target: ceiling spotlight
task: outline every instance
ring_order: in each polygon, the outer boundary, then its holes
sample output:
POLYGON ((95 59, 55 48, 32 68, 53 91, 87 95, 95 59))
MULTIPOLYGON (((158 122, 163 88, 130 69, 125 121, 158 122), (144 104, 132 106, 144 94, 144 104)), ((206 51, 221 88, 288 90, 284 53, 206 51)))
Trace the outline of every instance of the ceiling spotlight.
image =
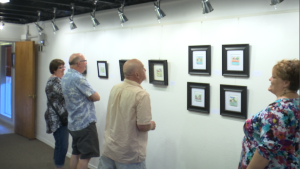
POLYGON ((40 34, 41 34, 43 30, 42 26, 41 28, 39 24, 38 24, 40 20, 41 11, 37 11, 38 15, 38 17, 37 22, 34 23, 36 26, 39 33, 40 34))
POLYGON ((160 24, 160 19, 161 19, 166 16, 164 12, 160 9, 160 0, 157 0, 157 3, 154 2, 154 6, 158 21, 160 24))
POLYGON ((96 26, 100 25, 99 21, 95 18, 96 6, 96 5, 98 1, 99 0, 95 0, 94 3, 95 8, 94 8, 92 13, 90 13, 92 22, 93 24, 94 30, 96 26))
POLYGON ((51 22, 54 34, 55 34, 55 32, 59 30, 59 29, 55 23, 56 13, 56 9, 54 6, 53 10, 54 8, 53 14, 54 12, 54 16, 51 22))
POLYGON ((72 30, 77 28, 77 27, 73 20, 74 14, 74 10, 75 6, 74 3, 71 3, 72 14, 69 18, 70 22, 70 29, 72 30))
POLYGON ((0 3, 5 3, 10 2, 10 0, 0 0, 0 3))
POLYGON ((43 30, 44 29, 40 27, 37 22, 34 22, 34 24, 35 24, 37 28, 39 33, 41 33, 43 30))
POLYGON ((72 21, 70 16, 69 20, 70 18, 70 29, 72 30, 77 28, 77 27, 73 20, 72 21))
POLYGON ((54 35, 56 32, 56 31, 60 30, 59 29, 55 23, 56 22, 52 20, 51 22, 53 30, 54 35))
POLYGON ((125 16, 123 12, 125 3, 125 0, 122 2, 124 3, 122 3, 120 8, 118 8, 118 12, 121 24, 122 28, 123 27, 123 23, 127 22, 128 20, 126 16, 125 16))
POLYGON ((90 14, 91 16, 91 18, 93 25, 94 28, 99 25, 100 25, 99 21, 95 18, 95 16, 94 12, 90 14))
POLYGON ((214 10, 209 1, 210 0, 202 0, 203 10, 203 14, 206 14, 212 12, 214 10))
POLYGON ((2 21, 0 25, 0 30, 3 30, 4 29, 4 25, 5 25, 3 21, 2 21))
POLYGON ((271 0, 271 4, 269 5, 274 6, 275 9, 277 9, 276 5, 284 1, 285 0, 271 0))

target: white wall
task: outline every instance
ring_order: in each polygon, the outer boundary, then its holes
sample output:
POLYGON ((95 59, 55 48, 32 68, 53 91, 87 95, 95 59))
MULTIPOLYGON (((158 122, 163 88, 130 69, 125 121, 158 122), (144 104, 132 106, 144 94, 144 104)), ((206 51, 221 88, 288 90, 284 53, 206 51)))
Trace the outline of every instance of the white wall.
MULTIPOLYGON (((98 121, 97 125, 100 143, 102 147, 107 101, 111 87, 120 82, 119 67, 118 60, 136 58, 140 59, 148 70, 148 59, 167 59, 169 68, 169 81, 174 85, 164 86, 155 86, 143 81, 142 86, 150 93, 153 118, 157 124, 157 130, 149 132, 148 148, 146 161, 148 169, 181 169, 204 168, 210 169, 223 168, 228 169, 237 168, 241 150, 241 143, 243 136, 243 125, 245 120, 222 116, 212 113, 212 109, 220 110, 220 84, 243 85, 248 87, 248 117, 256 113, 275 100, 275 96, 268 92, 269 79, 273 65, 278 61, 285 58, 299 58, 299 0, 284 1, 279 5, 277 10, 270 6, 268 0, 260 1, 211 1, 215 10, 205 18, 201 13, 202 9, 199 0, 178 1, 163 1, 160 6, 167 15, 159 25, 156 20, 152 3, 133 6, 125 8, 125 14, 129 19, 124 28, 120 27, 116 9, 97 12, 96 16, 101 24, 95 31, 92 27, 91 21, 88 14, 73 17, 78 29, 70 32, 68 18, 58 19, 57 24, 60 30, 57 34, 53 35, 50 22, 43 22, 42 25, 47 36, 46 45, 43 52, 39 53, 38 59, 37 118, 37 138, 53 146, 54 142, 53 136, 46 133, 44 114, 46 107, 45 85, 50 75, 48 68, 50 61, 55 58, 61 58, 67 62, 70 55, 75 52, 83 53, 88 61, 88 71, 86 78, 93 87, 101 96, 101 101, 95 103, 98 121), (225 77, 214 74, 215 71, 222 70, 221 53, 222 44, 236 44, 239 43, 250 43, 250 78, 225 77), (212 48, 212 76, 192 76, 188 74, 188 45, 210 44, 212 48), (187 82, 210 83, 211 91, 211 97, 210 115, 187 111, 187 82), (98 79, 96 60, 106 60, 109 64, 109 79, 98 79), (260 71, 262 76, 254 76, 253 71, 260 71)), ((93 158, 90 163, 91 167, 98 166, 98 158, 93 158)), ((31 23, 30 28, 31 35, 37 30, 31 23)))
POLYGON ((0 41, 6 41, 10 42, 19 41, 21 40, 21 35, 26 33, 25 30, 25 29, 24 25, 19 24, 15 24, 5 23, 4 29, 2 30, 0 30, 0 41))

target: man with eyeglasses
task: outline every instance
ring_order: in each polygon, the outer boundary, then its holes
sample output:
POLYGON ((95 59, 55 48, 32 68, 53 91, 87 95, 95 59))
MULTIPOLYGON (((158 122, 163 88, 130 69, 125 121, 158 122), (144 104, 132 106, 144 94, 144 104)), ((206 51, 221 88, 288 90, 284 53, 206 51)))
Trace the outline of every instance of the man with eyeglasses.
POLYGON ((62 85, 62 90, 65 100, 66 107, 69 113, 68 120, 68 128, 71 135, 73 139, 72 146, 72 155, 70 161, 70 169, 87 169, 88 163, 92 157, 99 157, 99 144, 97 131, 95 123, 97 122, 95 109, 94 102, 100 100, 99 94, 95 91, 93 89, 82 74, 86 69, 87 61, 84 56, 80 53, 75 53, 71 55, 69 60, 70 68, 66 74, 63 77, 61 81, 62 85))

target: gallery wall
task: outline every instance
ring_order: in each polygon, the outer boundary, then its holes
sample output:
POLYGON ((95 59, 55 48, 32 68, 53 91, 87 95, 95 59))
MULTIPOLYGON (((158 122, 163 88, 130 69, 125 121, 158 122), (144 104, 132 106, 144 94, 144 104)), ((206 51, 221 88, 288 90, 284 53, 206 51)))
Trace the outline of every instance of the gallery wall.
POLYGON ((24 25, 19 24, 15 24, 5 23, 5 26, 3 30, 0 30, 0 41, 9 42, 20 41, 21 39, 21 35, 26 33, 25 30, 26 29, 24 25))
MULTIPOLYGON (((44 51, 39 52, 37 72, 37 124, 36 135, 38 139, 54 147, 54 140, 52 134, 46 134, 46 127, 44 117, 46 106, 45 86, 50 74, 48 67, 51 60, 57 58, 63 59, 68 67, 68 57, 73 53, 78 52, 83 53, 87 60, 88 69, 86 79, 101 96, 101 100, 95 103, 100 146, 102 147, 107 103, 110 90, 114 84, 120 83, 119 60, 136 58, 142 61, 148 71, 148 59, 163 59, 168 60, 169 86, 162 86, 149 84, 149 78, 141 85, 150 93, 153 119, 157 125, 156 130, 149 132, 146 163, 148 169, 159 169, 224 168, 229 169, 237 167, 240 157, 244 119, 233 118, 220 115, 220 84, 248 86, 248 118, 258 112, 277 98, 267 90, 270 84, 269 79, 274 64, 281 59, 291 59, 299 57, 299 0, 284 1, 275 11, 268 1, 260 2, 220 1, 213 1, 212 4, 215 10, 205 17, 202 13, 201 3, 197 0, 161 1, 161 7, 167 16, 161 20, 160 25, 157 21, 152 3, 127 7, 124 11, 129 20, 121 28, 116 9, 96 12, 96 16, 102 25, 93 30, 89 14, 75 16, 74 20, 78 28, 72 31, 69 29, 68 18, 58 19, 56 22, 60 30, 54 35, 49 21, 41 23, 46 37, 44 51), (250 78, 222 77, 222 44, 246 44, 250 44, 250 78), (212 72, 211 76, 188 75, 188 45, 211 45, 211 68, 212 72), (187 110, 187 82, 210 83, 210 114, 205 114, 187 110), (109 68, 109 79, 98 78, 97 67, 97 60, 104 60, 108 62, 109 68)), ((90 162, 90 167, 95 169, 98 164, 98 158, 93 158, 90 162)), ((35 26, 30 24, 30 34, 38 33, 35 26)), ((72 152, 69 145, 68 156, 72 152)))

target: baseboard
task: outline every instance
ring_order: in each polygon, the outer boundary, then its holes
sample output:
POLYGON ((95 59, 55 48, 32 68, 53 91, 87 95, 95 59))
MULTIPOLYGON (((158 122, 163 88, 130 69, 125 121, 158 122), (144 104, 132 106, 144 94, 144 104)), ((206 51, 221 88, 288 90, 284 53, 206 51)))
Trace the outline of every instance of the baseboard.
POLYGON ((37 139, 46 144, 53 148, 55 147, 55 145, 47 140, 40 137, 36 136, 36 140, 37 139))
POLYGON ((97 167, 91 164, 88 165, 89 169, 97 169, 97 167))

